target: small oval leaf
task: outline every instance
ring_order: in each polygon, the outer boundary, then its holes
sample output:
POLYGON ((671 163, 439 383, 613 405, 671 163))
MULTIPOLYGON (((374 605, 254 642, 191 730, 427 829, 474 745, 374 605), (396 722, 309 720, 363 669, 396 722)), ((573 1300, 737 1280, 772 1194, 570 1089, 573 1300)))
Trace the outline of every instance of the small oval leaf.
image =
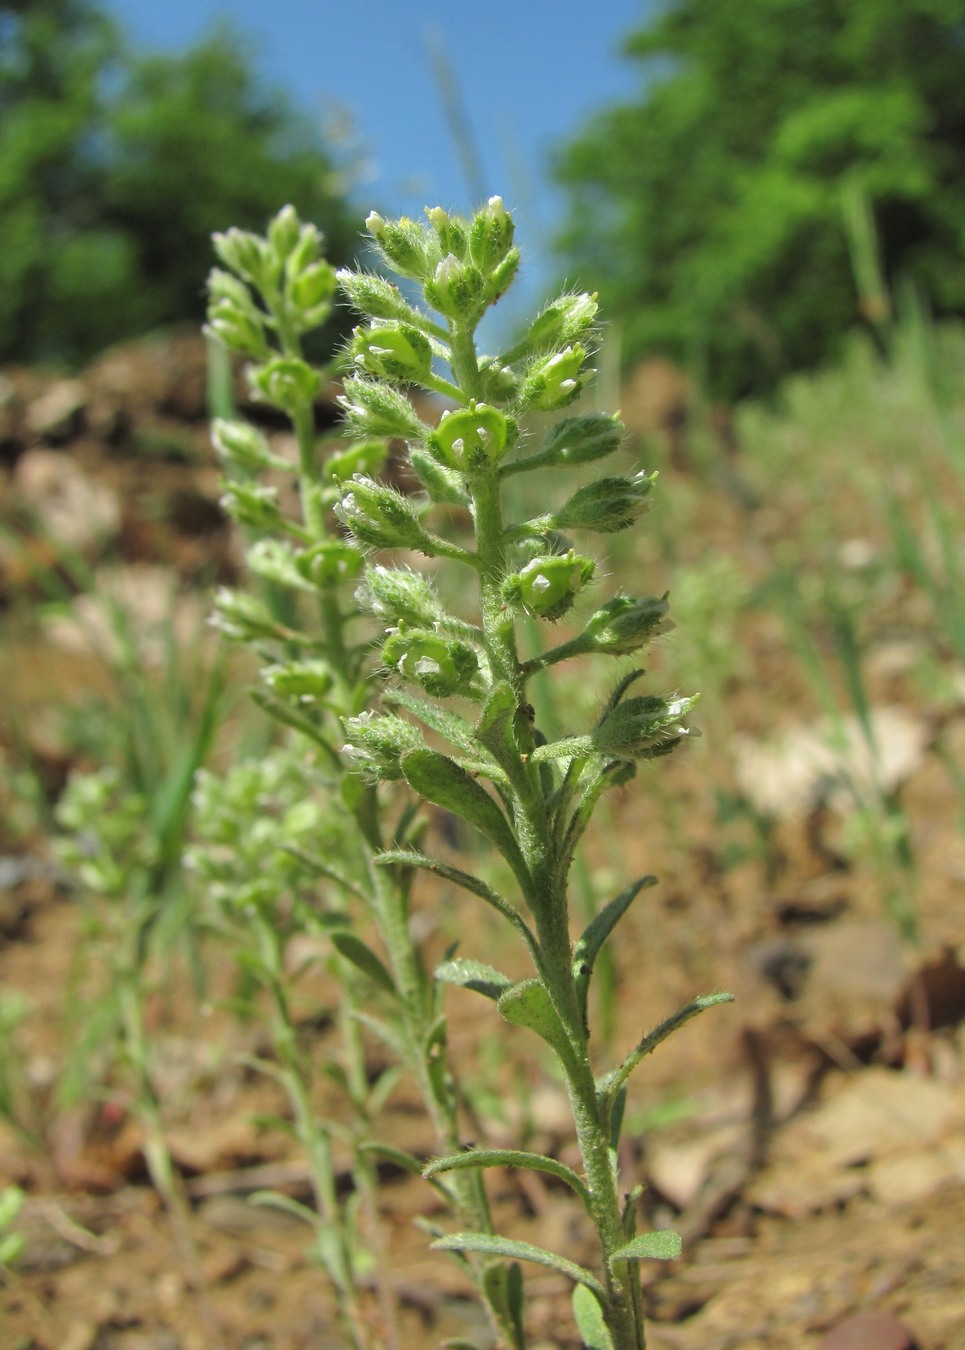
POLYGON ((452 959, 442 963, 435 969, 435 976, 438 981, 468 988, 478 992, 495 1001, 512 985, 512 981, 496 969, 484 963, 470 959, 452 959))
POLYGON ((478 830, 496 847, 511 866, 525 893, 531 889, 531 879, 521 852, 509 823, 494 799, 468 772, 452 759, 435 751, 426 749, 409 751, 401 757, 402 770, 411 787, 427 800, 461 818, 478 830))
POLYGON ((574 1053, 558 1013, 544 985, 537 978, 531 978, 514 985, 499 998, 497 1007, 502 1016, 512 1024, 532 1030, 549 1044, 564 1063, 572 1066, 574 1062, 574 1053))
POLYGON ((572 1307, 575 1320, 584 1344, 584 1350, 615 1350, 613 1340, 605 1321, 601 1304, 594 1294, 584 1284, 577 1284, 573 1290, 572 1307))
POLYGON ((657 1230, 638 1235, 612 1253, 611 1259, 640 1259, 675 1260, 681 1255, 682 1243, 680 1235, 672 1230, 657 1230))
POLYGON ((397 999, 398 993, 392 976, 380 958, 357 935, 345 930, 332 933, 332 942, 339 954, 349 961, 364 973, 385 991, 397 999))

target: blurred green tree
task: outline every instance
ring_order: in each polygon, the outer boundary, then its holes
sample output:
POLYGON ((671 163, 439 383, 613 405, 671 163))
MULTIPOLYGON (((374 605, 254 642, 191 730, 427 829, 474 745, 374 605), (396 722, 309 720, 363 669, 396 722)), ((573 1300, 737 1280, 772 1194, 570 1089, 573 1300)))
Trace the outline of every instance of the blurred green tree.
POLYGON ((113 342, 169 324, 203 318, 211 233, 233 225, 260 230, 282 202, 289 202, 326 232, 330 258, 348 261, 357 227, 316 129, 285 98, 262 87, 244 47, 229 29, 220 29, 184 54, 133 56, 118 31, 91 0, 0 0, 0 362, 47 361, 75 364, 113 342))
POLYGON ((910 275, 938 312, 965 313, 965 0, 667 0, 656 18, 626 41, 625 52, 643 65, 640 100, 600 112, 557 159, 555 174, 569 194, 569 215, 560 245, 569 266, 602 291, 604 310, 621 322, 625 356, 659 349, 691 365, 714 393, 728 397, 769 390, 783 373, 830 359, 840 339, 860 317, 877 320, 885 303, 867 247, 876 234, 884 280, 910 275))

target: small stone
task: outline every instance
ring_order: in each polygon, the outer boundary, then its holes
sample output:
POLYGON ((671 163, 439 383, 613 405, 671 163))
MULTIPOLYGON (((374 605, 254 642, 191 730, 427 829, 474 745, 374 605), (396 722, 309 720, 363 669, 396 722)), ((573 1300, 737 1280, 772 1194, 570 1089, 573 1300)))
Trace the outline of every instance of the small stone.
POLYGON ((65 379, 57 381, 32 402, 27 410, 25 419, 28 430, 36 436, 51 442, 59 442, 69 439, 76 432, 88 397, 84 386, 79 380, 65 379))
POLYGON ((881 1311, 861 1313, 851 1317, 829 1332, 819 1344, 818 1350, 918 1350, 917 1342, 907 1328, 890 1313, 881 1311))

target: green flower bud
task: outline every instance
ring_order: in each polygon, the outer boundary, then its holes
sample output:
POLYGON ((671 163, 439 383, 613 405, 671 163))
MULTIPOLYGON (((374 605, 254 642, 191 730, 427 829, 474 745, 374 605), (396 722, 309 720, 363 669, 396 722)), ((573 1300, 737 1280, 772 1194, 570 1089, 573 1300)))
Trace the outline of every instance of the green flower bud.
POLYGON ((255 234, 233 227, 224 233, 214 233, 213 238, 213 246, 218 256, 227 267, 261 289, 269 261, 267 244, 255 234))
POLYGON ((248 379, 256 396, 286 412, 290 416, 294 416, 314 400, 320 388, 321 380, 319 373, 305 362, 295 357, 278 357, 248 372, 248 379))
POLYGON ((299 242, 300 226, 298 215, 293 206, 286 204, 269 223, 267 235, 269 244, 279 263, 284 263, 299 242))
POLYGON ((391 625, 403 622, 429 629, 444 613, 441 603, 430 584, 423 576, 408 569, 395 569, 377 565, 366 569, 362 584, 355 595, 361 607, 391 625))
POLYGON ((331 670, 322 660, 304 660, 269 666, 261 672, 262 678, 270 690, 279 697, 296 699, 300 702, 316 702, 324 699, 332 689, 334 680, 331 670))
POLYGON ((370 547, 409 548, 424 552, 429 551, 430 541, 421 526, 412 505, 402 494, 367 477, 358 475, 344 485, 348 490, 334 509, 336 515, 349 530, 360 545, 370 547))
POLYGON ((395 670, 405 679, 420 686, 426 692, 436 697, 447 697, 458 693, 466 695, 473 693, 473 682, 478 670, 478 659, 475 651, 465 643, 428 631, 410 630, 393 634, 382 645, 382 658, 386 665, 395 670))
POLYGON ((345 381, 344 392, 337 400, 345 411, 350 428, 362 437, 382 437, 421 440, 426 430, 408 401, 402 393, 383 383, 354 375, 345 381))
POLYGON ((342 753, 352 766, 366 776, 377 780, 396 781, 403 778, 401 757, 410 751, 425 748, 425 741, 416 727, 396 715, 379 715, 366 712, 345 721, 346 742, 342 753))
POLYGON ((277 585, 307 591, 313 589, 306 580, 298 566, 298 555, 289 543, 273 538, 263 538, 254 543, 246 550, 245 561, 251 571, 277 585))
POLYGON ((228 349, 256 359, 266 359, 270 352, 261 320, 228 300, 220 300, 210 306, 208 322, 205 326, 205 333, 215 338, 228 349))
POLYGON ((591 579, 595 570, 594 561, 571 550, 566 554, 537 557, 516 573, 508 577, 503 585, 503 594, 508 604, 521 607, 534 616, 550 620, 559 619, 572 605, 576 595, 591 579))
POLYGON ((406 301, 398 287, 384 278, 367 273, 357 273, 342 268, 336 274, 337 280, 349 301, 356 309, 372 318, 409 321, 415 312, 406 301))
POLYGON ((410 466, 432 501, 466 508, 470 507, 470 499, 462 484, 458 473, 441 465, 426 451, 420 447, 414 445, 409 451, 410 466))
POLYGON ((484 301, 486 306, 495 305, 513 281, 519 269, 521 259, 519 250, 514 247, 509 251, 504 259, 492 272, 487 280, 484 292, 484 301))
POLYGON ((322 259, 324 236, 316 226, 310 223, 304 223, 300 225, 297 242, 287 257, 285 265, 286 276, 290 279, 298 277, 322 259))
POLYGON ((573 401, 579 394, 587 374, 583 369, 587 354, 582 344, 569 345, 562 351, 538 359, 532 363, 523 380, 520 397, 523 405, 545 411, 550 411, 560 408, 573 401))
POLYGON ((350 351, 354 363, 376 377, 412 383, 424 383, 432 370, 432 349, 426 336, 411 325, 392 322, 383 322, 367 328, 359 327, 354 330, 350 351))
POLYGON ((492 406, 472 401, 469 408, 444 412, 437 428, 425 438, 427 447, 437 460, 446 467, 469 473, 486 467, 500 459, 506 451, 511 427, 505 416, 492 406))
POLYGON ((242 311, 247 311, 255 308, 251 293, 246 285, 233 274, 214 267, 208 274, 207 289, 211 302, 227 301, 242 311))
POLYGON ((485 287, 483 275, 477 267, 472 264, 462 262, 455 254, 449 253, 436 266, 431 277, 425 280, 423 287, 426 300, 440 313, 449 318, 466 321, 473 319, 478 313, 483 302, 485 287))
POLYGON ((515 398, 519 385, 519 379, 510 368, 501 364, 499 358, 484 357, 479 362, 479 372, 483 395, 486 402, 495 403, 508 403, 515 398))
POLYGON ((514 226, 511 216, 506 210, 501 197, 493 195, 484 208, 474 215, 469 229, 469 257, 484 274, 490 274, 506 257, 513 244, 514 226))
POLYGON ((210 622, 228 638, 235 641, 248 642, 266 638, 284 638, 291 635, 273 617, 264 602, 248 594, 221 587, 214 598, 215 611, 210 622))
POLYGON ((615 533, 631 526, 640 513, 652 489, 654 479, 642 472, 631 478, 602 478, 578 490, 552 518, 555 525, 562 529, 585 529, 605 533, 615 533))
POLYGON ((654 637, 672 627, 666 619, 669 607, 666 595, 660 599, 650 597, 638 599, 625 596, 613 597, 591 616, 584 627, 582 638, 592 645, 592 650, 603 654, 619 656, 628 655, 638 650, 654 637))
POLYGON ((621 758, 646 759, 666 753, 677 745, 682 737, 693 733, 681 725, 681 721, 697 702, 696 697, 677 697, 668 699, 658 696, 643 696, 625 699, 609 712, 592 734, 593 745, 601 753, 621 758))
POLYGON ((331 539, 320 542, 294 555, 294 563, 300 575, 311 587, 320 588, 331 587, 356 579, 364 563, 364 557, 360 550, 347 541, 331 539))
POLYGON ((321 305, 327 307, 333 296, 336 288, 335 272, 327 262, 318 261, 306 268, 292 280, 290 287, 290 296, 295 305, 304 312, 315 313, 321 305))
POLYGON ((230 517, 239 524, 254 530, 275 530, 283 524, 284 517, 277 499, 277 489, 252 482, 228 482, 219 503, 230 517))
POLYGON ((324 460, 324 472, 330 478, 336 481, 344 481, 356 474, 374 476, 382 470, 388 454, 388 444, 383 440, 368 440, 346 444, 341 438, 337 438, 343 447, 324 460))
POLYGON ((526 353, 544 349, 555 349, 575 342, 587 336, 593 326, 598 311, 597 296, 586 293, 561 296, 542 310, 533 322, 522 340, 513 350, 515 360, 526 353))
POLYGON ((393 221, 385 221, 377 212, 372 212, 366 220, 366 226, 385 258, 398 273, 421 282, 431 275, 441 256, 437 239, 416 222, 406 217, 393 221))
POLYGON ((443 256, 451 254, 460 260, 465 260, 468 246, 468 236, 466 222, 458 217, 451 216, 439 206, 432 208, 426 208, 425 213, 436 233, 438 240, 440 252, 443 256))
POLYGON ((272 454, 266 436, 246 422, 215 419, 211 429, 211 439, 218 458, 227 466, 247 474, 255 474, 270 467, 282 467, 286 462, 272 454))
POLYGON ((625 429, 618 416, 605 414, 591 414, 583 417, 566 418, 556 424, 547 434, 537 457, 540 463, 545 465, 590 463, 608 455, 619 449, 625 429))

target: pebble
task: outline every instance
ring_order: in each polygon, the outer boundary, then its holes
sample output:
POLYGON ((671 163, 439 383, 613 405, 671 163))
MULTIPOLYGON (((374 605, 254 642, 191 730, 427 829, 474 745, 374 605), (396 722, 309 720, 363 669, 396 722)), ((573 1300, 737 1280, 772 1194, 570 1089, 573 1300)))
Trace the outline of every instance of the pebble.
POLYGON ((829 1332, 819 1344, 818 1350, 918 1350, 917 1343, 907 1328, 890 1313, 880 1311, 861 1313, 851 1317, 829 1332))

